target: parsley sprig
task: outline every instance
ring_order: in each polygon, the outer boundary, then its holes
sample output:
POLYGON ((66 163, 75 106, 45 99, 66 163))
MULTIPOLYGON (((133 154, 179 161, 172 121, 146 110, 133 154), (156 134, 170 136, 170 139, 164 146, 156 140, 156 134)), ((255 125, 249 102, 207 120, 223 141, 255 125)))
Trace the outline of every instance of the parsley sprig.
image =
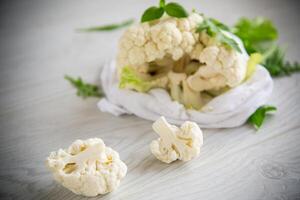
POLYGON ((265 53, 265 57, 262 64, 269 71, 272 76, 280 76, 289 75, 295 72, 299 72, 300 70, 300 64, 297 62, 292 63, 288 61, 285 60, 285 53, 278 45, 274 45, 269 51, 265 53))
POLYGON ((103 93, 98 86, 87 83, 86 83, 79 77, 76 79, 71 77, 67 75, 65 75, 65 79, 69 81, 77 90, 77 96, 79 96, 85 99, 85 98, 90 97, 101 97, 105 95, 103 93))
POLYGON ((249 117, 248 122, 253 125, 256 129, 259 129, 262 125, 268 113, 269 114, 271 112, 275 112, 277 110, 276 107, 268 105, 265 105, 260 107, 249 117))
POLYGON ((122 28, 130 25, 134 23, 134 20, 133 19, 129 19, 129 20, 124 21, 120 23, 110 24, 105 25, 101 26, 97 26, 93 27, 85 28, 78 29, 78 31, 83 32, 93 32, 106 31, 110 31, 122 28))
POLYGON ((197 31, 197 32, 201 32, 205 31, 209 36, 214 37, 221 43, 241 53, 242 52, 237 42, 233 39, 227 36, 222 30, 229 30, 229 28, 225 25, 217 20, 210 18, 204 18, 204 21, 198 26, 197 31))
POLYGON ((147 22, 161 18, 165 12, 170 16, 178 18, 183 18, 188 17, 188 13, 184 8, 184 7, 177 3, 173 2, 168 3, 166 4, 165 0, 160 0, 159 5, 160 6, 152 6, 145 10, 141 18, 141 22, 147 22))

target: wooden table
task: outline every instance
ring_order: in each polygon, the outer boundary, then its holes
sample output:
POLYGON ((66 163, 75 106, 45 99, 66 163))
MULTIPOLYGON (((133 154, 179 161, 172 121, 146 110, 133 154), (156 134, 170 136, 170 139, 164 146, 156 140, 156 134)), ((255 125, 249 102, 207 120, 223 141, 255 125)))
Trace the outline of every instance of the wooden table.
MULTIPOLYGON (((278 111, 274 117, 270 117, 259 132, 247 125, 238 128, 211 130, 204 129, 204 143, 200 157, 188 163, 176 162, 169 165, 160 162, 149 152, 149 144, 156 136, 151 128, 151 122, 132 116, 115 117, 109 114, 101 113, 96 107, 97 99, 83 100, 75 96, 75 90, 63 78, 64 74, 83 77, 86 81, 95 82, 99 81, 99 71, 104 62, 114 57, 118 39, 123 31, 84 34, 75 32, 75 28, 121 21, 133 17, 138 18, 146 7, 157 3, 157 1, 142 1, 132 0, 122 1, 112 0, 108 1, 94 0, 20 0, 1 3, 0 60, 0 120, 1 140, 0 153, 1 160, 0 169, 0 199, 82 199, 55 183, 44 162, 50 151, 70 145, 75 139, 84 139, 92 137, 101 137, 107 145, 118 151, 128 167, 128 174, 117 191, 98 198, 103 199, 231 199, 300 199, 300 105, 299 74, 288 77, 274 79, 275 87, 270 103, 278 106, 278 111)), ((196 8, 210 16, 216 17, 227 23, 232 24, 241 16, 253 17, 260 14, 271 18, 280 29, 280 42, 289 46, 287 58, 300 60, 299 55, 300 50, 299 5, 294 1, 266 0, 230 0, 225 2, 216 0, 200 1, 181 1, 188 9, 196 8)))

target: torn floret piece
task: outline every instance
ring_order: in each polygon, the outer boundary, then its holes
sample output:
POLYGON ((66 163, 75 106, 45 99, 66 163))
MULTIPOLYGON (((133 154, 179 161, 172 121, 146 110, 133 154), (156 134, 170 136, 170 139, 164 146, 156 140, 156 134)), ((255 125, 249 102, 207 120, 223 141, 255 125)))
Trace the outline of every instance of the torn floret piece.
POLYGON ((76 194, 87 196, 94 196, 111 192, 119 186, 121 180, 125 177, 127 170, 126 165, 121 161, 118 153, 112 149, 106 146, 102 140, 98 138, 93 138, 85 140, 77 140, 67 149, 60 149, 56 152, 51 152, 49 157, 47 159, 47 165, 53 173, 55 180, 76 194))
POLYGON ((200 148, 203 144, 203 135, 201 130, 197 124, 193 122, 187 121, 182 124, 180 128, 177 127, 168 123, 164 117, 160 117, 153 125, 153 129, 160 137, 159 139, 152 141, 151 146, 150 144, 151 151, 155 156, 158 159, 166 163, 170 163, 176 160, 188 161, 198 156, 200 152, 200 148))
POLYGON ((196 73, 188 77, 187 81, 189 86, 194 90, 199 92, 203 91, 212 90, 217 90, 221 89, 225 87, 235 87, 242 83, 245 78, 247 69, 247 59, 232 50, 222 47, 214 46, 210 46, 203 49, 203 50, 199 55, 199 59, 201 63, 205 64, 199 68, 196 73))

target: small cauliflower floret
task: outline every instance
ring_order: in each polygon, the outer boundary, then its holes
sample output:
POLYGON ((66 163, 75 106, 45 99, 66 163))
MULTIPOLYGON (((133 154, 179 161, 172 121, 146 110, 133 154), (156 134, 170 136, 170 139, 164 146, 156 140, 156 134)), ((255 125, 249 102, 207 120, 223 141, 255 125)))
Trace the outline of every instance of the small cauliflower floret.
POLYGON ((227 86, 234 87, 240 84, 244 79, 246 75, 247 66, 246 65, 247 60, 234 51, 222 46, 221 47, 215 46, 209 46, 204 48, 199 55, 199 59, 201 63, 205 63, 203 67, 202 65, 194 75, 188 77, 187 81, 189 85, 193 90, 197 91, 214 90, 218 90, 227 86))
POLYGON ((151 150, 155 157, 165 163, 170 163, 176 160, 188 161, 198 156, 200 152, 200 148, 203 144, 203 135, 201 130, 197 124, 193 122, 188 121, 182 124, 180 128, 177 127, 168 123, 164 117, 160 117, 153 125, 153 130, 161 137, 157 140, 153 140, 150 146, 151 150))
POLYGON ((186 81, 187 75, 184 73, 175 73, 171 71, 168 73, 169 83, 170 93, 173 100, 178 101, 178 102, 183 104, 185 107, 190 108, 199 109, 203 106, 202 101, 200 93, 192 90, 188 85, 186 81))
POLYGON ((172 50, 181 43, 182 39, 182 35, 180 31, 176 26, 176 25, 172 23, 167 22, 163 24, 159 24, 155 26, 150 30, 151 38, 157 45, 158 49, 162 51, 167 50, 172 50))
POLYGON ((97 138, 91 138, 93 139, 81 140, 77 140, 67 149, 60 149, 56 152, 51 152, 49 157, 47 159, 47 165, 53 173, 55 180, 76 194, 87 196, 95 196, 114 191, 119 185, 121 180, 125 177, 127 170, 126 165, 121 161, 118 153, 105 145, 101 139, 97 138))

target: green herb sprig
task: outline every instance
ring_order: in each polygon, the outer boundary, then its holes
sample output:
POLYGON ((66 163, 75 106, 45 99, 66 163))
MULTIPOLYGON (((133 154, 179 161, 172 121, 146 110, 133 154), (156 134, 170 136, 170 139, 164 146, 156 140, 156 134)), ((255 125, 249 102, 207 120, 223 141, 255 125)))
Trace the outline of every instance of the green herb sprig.
POLYGON ((67 75, 66 74, 64 78, 70 82, 77 90, 77 96, 79 96, 83 98, 84 99, 88 97, 100 97, 104 96, 104 94, 100 89, 98 86, 87 83, 86 83, 79 77, 76 79, 71 77, 67 75))
POLYGON ((203 22, 198 26, 197 31, 197 32, 201 32, 205 31, 209 36, 214 37, 221 43, 241 53, 242 52, 237 42, 231 38, 226 35, 225 34, 222 30, 227 30, 228 32, 229 28, 227 26, 217 20, 210 18, 205 18, 203 22))
POLYGON ((285 54, 284 50, 279 47, 278 45, 275 45, 267 51, 264 55, 264 59, 262 63, 262 64, 269 72, 273 77, 288 75, 292 75, 291 74, 296 72, 300 72, 300 64, 297 62, 292 63, 288 61, 285 60, 285 54))
POLYGON ((260 107, 248 118, 248 122, 254 126, 257 130, 261 127, 266 117, 266 115, 270 113, 271 112, 275 112, 277 110, 276 107, 268 105, 265 105, 260 107))
POLYGON ((130 25, 134 23, 134 20, 133 19, 129 19, 129 20, 124 21, 120 23, 111 24, 107 25, 93 27, 78 29, 78 31, 83 32, 93 32, 106 31, 110 31, 122 28, 130 25))
POLYGON ((161 18, 165 12, 170 16, 178 18, 183 18, 188 17, 188 13, 184 8, 184 7, 177 3, 173 2, 168 3, 166 4, 165 0, 160 0, 159 5, 160 6, 152 6, 145 10, 141 18, 141 22, 147 22, 161 18))

